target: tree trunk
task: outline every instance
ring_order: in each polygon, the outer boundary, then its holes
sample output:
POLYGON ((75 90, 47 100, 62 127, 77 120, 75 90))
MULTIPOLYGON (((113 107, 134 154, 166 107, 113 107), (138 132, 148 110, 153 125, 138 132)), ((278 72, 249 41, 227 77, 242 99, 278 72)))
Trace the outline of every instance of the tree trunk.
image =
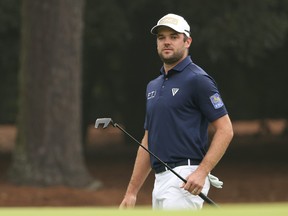
POLYGON ((86 186, 93 182, 85 167, 81 142, 81 71, 82 31, 83 26, 82 17, 84 6, 84 0, 23 0, 22 5, 22 30, 21 34, 22 42, 21 52, 20 91, 20 100, 18 126, 18 137, 12 165, 10 172, 10 178, 14 183, 37 185, 51 185, 86 186))

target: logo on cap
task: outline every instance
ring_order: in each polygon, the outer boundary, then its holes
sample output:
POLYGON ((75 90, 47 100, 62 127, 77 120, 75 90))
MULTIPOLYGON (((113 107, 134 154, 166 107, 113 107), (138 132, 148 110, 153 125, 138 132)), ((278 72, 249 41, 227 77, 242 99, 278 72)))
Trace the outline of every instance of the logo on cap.
POLYGON ((176 25, 178 24, 178 20, 175 18, 170 17, 166 17, 164 18, 159 21, 159 25, 167 24, 171 24, 176 25))

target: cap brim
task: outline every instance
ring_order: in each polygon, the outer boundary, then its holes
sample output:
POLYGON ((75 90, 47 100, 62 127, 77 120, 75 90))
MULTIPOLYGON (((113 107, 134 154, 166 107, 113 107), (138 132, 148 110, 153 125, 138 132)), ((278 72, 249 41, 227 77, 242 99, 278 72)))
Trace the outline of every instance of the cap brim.
POLYGON ((158 33, 158 28, 161 27, 166 27, 170 28, 175 31, 179 33, 183 33, 189 37, 190 37, 190 34, 188 32, 178 29, 173 25, 168 25, 168 24, 166 25, 157 25, 152 28, 150 32, 155 35, 159 34, 158 33))
POLYGON ((158 30, 157 30, 159 26, 160 25, 157 25, 153 27, 150 32, 155 35, 158 33, 158 30))

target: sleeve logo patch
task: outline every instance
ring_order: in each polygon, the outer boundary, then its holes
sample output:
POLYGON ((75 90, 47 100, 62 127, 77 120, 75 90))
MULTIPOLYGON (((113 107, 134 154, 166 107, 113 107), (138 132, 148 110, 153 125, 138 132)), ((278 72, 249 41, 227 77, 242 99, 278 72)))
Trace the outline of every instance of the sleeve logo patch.
POLYGON ((216 93, 210 97, 210 99, 215 109, 217 109, 221 108, 224 104, 222 101, 222 100, 219 94, 217 93, 216 93))

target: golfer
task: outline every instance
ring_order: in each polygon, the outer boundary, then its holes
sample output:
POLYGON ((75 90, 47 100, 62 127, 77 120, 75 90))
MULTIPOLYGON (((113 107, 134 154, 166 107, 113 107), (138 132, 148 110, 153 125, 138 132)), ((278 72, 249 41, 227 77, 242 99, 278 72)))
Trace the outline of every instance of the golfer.
POLYGON ((201 209, 204 201, 198 196, 201 192, 207 196, 210 187, 210 183, 213 179, 209 178, 211 170, 215 167, 224 154, 233 136, 233 131, 231 122, 224 104, 215 82, 205 71, 194 63, 188 54, 192 39, 190 35, 190 27, 183 17, 173 14, 167 14, 158 21, 157 25, 151 29, 151 33, 157 36, 157 51, 163 63, 160 76, 150 82, 147 87, 146 94, 147 100, 146 104, 145 133, 141 143, 188 181, 183 182, 158 161, 141 148, 138 149, 132 176, 120 208, 127 208, 135 206, 137 195, 145 180, 152 169, 155 173, 155 181, 152 196, 152 208, 157 209, 201 209), (213 126, 215 132, 209 146, 208 141, 208 124, 213 126))

